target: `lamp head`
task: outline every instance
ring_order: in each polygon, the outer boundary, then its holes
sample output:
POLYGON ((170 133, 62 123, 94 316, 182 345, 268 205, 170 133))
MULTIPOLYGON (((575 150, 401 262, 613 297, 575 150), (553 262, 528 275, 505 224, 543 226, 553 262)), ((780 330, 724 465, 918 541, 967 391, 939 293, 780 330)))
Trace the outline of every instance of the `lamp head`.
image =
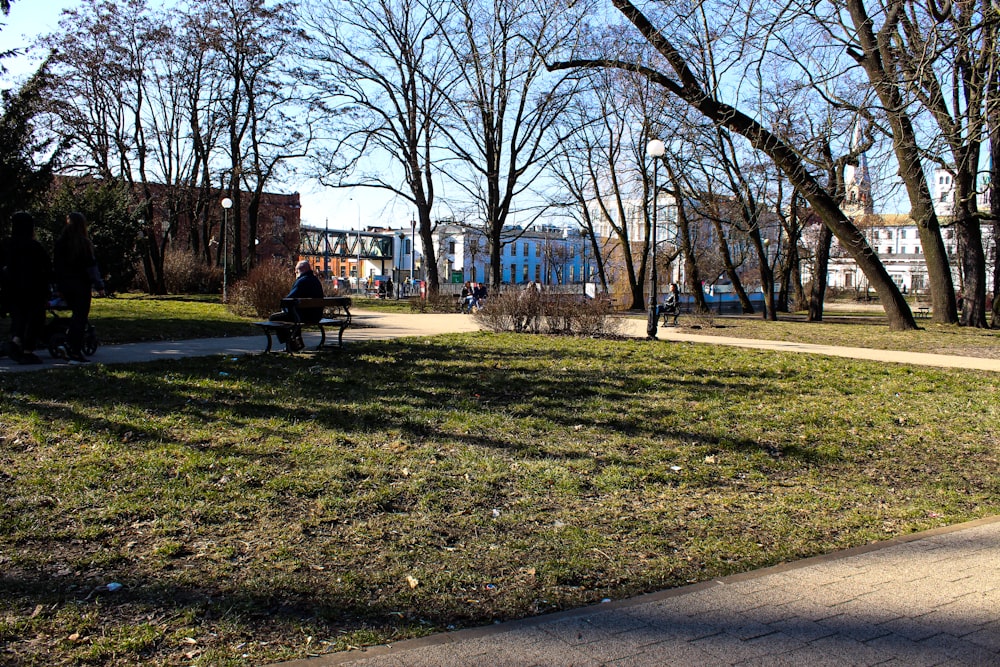
POLYGON ((656 158, 662 157, 665 153, 665 146, 664 142, 658 139, 653 139, 647 143, 646 152, 649 157, 656 158))
POLYGON ((233 202, 230 198, 226 197, 221 200, 221 206, 225 209, 229 209, 233 206, 233 202))

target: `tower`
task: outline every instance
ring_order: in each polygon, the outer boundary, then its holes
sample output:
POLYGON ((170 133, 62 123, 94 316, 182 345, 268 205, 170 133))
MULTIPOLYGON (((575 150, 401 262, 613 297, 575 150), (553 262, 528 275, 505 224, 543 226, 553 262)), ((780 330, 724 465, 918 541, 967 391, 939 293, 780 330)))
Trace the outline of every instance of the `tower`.
MULTIPOLYGON (((848 165, 845 169, 845 198, 842 207, 843 212, 849 217, 853 218, 874 214, 871 187, 871 179, 866 156, 864 152, 860 152, 857 156, 857 164, 848 165)), ((857 152, 861 145, 862 132, 860 122, 855 124, 852 142, 852 152, 857 152)))

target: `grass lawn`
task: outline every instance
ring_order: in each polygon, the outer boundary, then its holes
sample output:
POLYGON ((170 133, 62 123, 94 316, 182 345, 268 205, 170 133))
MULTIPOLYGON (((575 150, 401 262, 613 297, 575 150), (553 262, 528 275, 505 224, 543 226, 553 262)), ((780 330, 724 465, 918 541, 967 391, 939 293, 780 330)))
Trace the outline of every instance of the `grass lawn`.
POLYGON ((222 304, 218 295, 194 296, 189 295, 172 297, 125 294, 110 298, 96 298, 92 301, 91 318, 102 344, 109 344, 144 341, 252 335, 257 331, 249 322, 257 318, 242 318, 233 314, 222 304))
POLYGON ((0 662, 29 665, 64 663, 237 665, 266 663, 616 599, 1000 513, 1000 376, 989 374, 685 344, 584 340, 482 333, 353 344, 343 351, 244 358, 221 357, 107 367, 101 365, 0 376, 0 480, 6 493, 0 514, 0 662))

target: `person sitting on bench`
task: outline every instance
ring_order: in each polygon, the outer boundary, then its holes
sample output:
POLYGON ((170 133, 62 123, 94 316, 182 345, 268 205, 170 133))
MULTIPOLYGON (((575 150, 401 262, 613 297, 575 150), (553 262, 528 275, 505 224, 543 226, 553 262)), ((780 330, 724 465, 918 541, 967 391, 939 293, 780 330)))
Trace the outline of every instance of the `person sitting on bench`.
MULTIPOLYGON (((322 284, 312 271, 310 264, 307 260, 302 260, 297 263, 296 268, 297 277, 290 291, 285 298, 323 298, 324 294, 322 284)), ((314 323, 319 322, 323 314, 323 308, 304 308, 298 310, 298 320, 295 313, 287 309, 271 314, 268 319, 275 322, 293 322, 314 323)), ((304 348, 304 343, 301 336, 301 332, 297 327, 291 330, 279 329, 275 332, 279 341, 286 345, 286 350, 290 352, 298 351, 304 348)))
POLYGON ((669 291, 665 298, 661 311, 663 314, 663 325, 666 326, 668 316, 673 315, 673 325, 677 326, 680 310, 678 286, 677 283, 672 283, 669 291))

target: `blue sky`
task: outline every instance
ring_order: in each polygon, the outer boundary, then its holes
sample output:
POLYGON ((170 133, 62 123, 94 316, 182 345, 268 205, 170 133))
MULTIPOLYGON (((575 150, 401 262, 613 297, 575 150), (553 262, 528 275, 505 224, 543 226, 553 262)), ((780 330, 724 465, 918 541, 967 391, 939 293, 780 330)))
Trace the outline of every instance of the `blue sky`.
MULTIPOLYGON (((38 35, 54 31, 57 27, 62 9, 78 6, 80 0, 14 0, 11 6, 10 14, 2 19, 5 24, 0 34, 0 50, 23 49, 38 35)), ((31 72, 34 61, 30 58, 18 58, 7 61, 5 65, 12 75, 23 75, 31 72)))

